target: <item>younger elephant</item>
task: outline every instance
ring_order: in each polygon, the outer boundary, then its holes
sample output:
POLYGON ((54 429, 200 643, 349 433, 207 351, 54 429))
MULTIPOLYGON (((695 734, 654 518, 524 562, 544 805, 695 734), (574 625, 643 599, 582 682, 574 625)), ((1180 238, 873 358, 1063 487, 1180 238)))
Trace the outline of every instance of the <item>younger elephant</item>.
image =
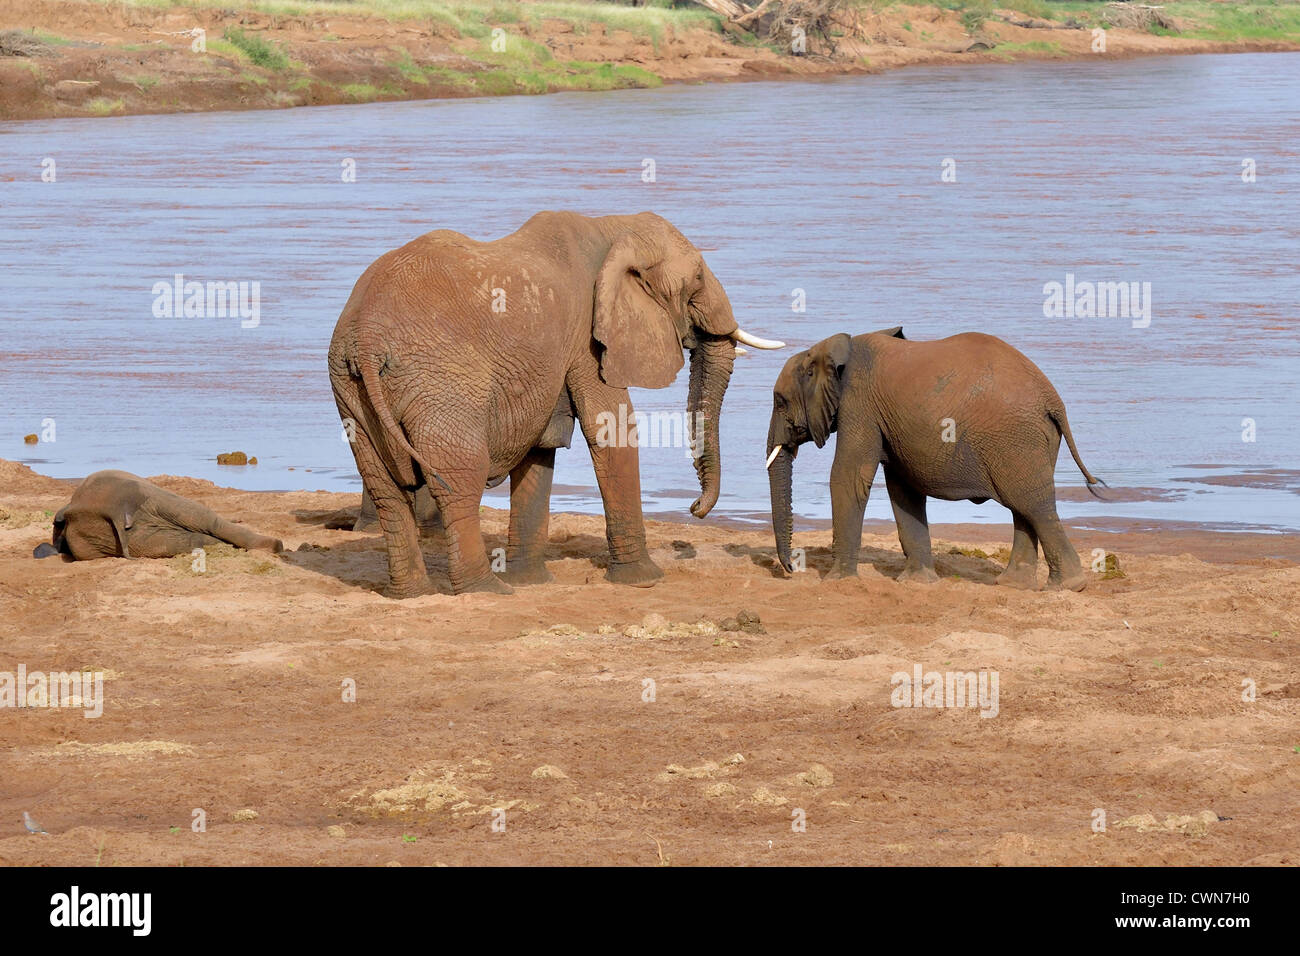
POLYGON ((906 341, 899 327, 855 337, 839 333, 790 358, 777 380, 767 446, 773 521, 779 562, 789 572, 792 531, 791 468, 799 446, 811 439, 821 448, 832 432, 839 432, 830 479, 833 522, 833 578, 856 576, 864 511, 878 465, 882 465, 906 562, 899 580, 936 581, 926 511, 926 496, 948 500, 997 501, 1012 511, 1015 531, 1010 561, 997 583, 1035 590, 1040 542, 1050 568, 1049 586, 1081 591, 1087 583, 1080 562, 1057 517, 1053 474, 1062 435, 1094 496, 1097 480, 1083 465, 1070 430, 1062 400, 1044 374, 1029 359, 997 337, 969 332, 930 342, 906 341))
POLYGON ((59 553, 71 560, 86 560, 104 557, 169 557, 223 541, 247 550, 283 551, 283 543, 222 518, 203 506, 123 471, 107 470, 91 474, 78 486, 70 502, 54 516, 52 544, 43 543, 34 550, 34 558, 45 558, 59 553))

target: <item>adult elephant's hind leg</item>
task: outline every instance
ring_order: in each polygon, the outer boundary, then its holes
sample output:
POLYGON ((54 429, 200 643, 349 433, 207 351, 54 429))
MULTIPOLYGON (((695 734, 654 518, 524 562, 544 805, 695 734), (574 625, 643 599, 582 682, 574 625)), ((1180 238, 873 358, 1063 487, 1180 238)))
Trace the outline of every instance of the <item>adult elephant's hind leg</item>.
POLYGON ((473 592, 512 593, 513 589, 492 572, 481 533, 480 516, 481 498, 487 475, 471 476, 460 474, 443 476, 451 486, 451 491, 442 488, 432 489, 444 522, 444 532, 447 544, 449 573, 454 593, 473 592))
POLYGON ((544 564, 549 524, 549 501, 553 477, 555 449, 532 449, 510 473, 510 518, 507 555, 507 569, 503 577, 511 585, 543 584, 555 580, 544 564))
POLYGON ((1081 591, 1086 587, 1087 580, 1078 555, 1068 538, 1052 503, 1029 516, 1035 533, 1041 543, 1050 571, 1047 584, 1048 588, 1081 591))
POLYGON ((996 579, 996 583, 1000 585, 1029 590, 1037 590, 1038 539, 1029 521, 1017 512, 1013 512, 1014 530, 1013 544, 1007 568, 996 579))
POLYGON ((359 430, 353 442, 354 454, 366 488, 375 507, 377 517, 385 540, 389 570, 389 585, 382 591, 388 597, 407 598, 433 592, 420 546, 418 531, 411 496, 397 485, 368 439, 359 430))
POLYGON ((898 535, 906 558, 905 565, 897 580, 901 582, 913 581, 928 582, 938 581, 938 576, 934 568, 931 541, 927 520, 925 495, 909 486, 887 467, 885 471, 886 485, 896 522, 898 535))

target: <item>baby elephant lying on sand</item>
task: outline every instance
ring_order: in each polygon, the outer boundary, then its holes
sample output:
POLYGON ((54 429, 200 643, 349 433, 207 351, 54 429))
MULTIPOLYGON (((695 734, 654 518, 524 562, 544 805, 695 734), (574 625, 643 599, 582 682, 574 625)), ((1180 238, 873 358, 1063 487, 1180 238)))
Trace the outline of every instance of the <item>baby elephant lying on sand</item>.
POLYGON ((221 517, 205 507, 124 471, 106 470, 88 476, 75 491, 70 502, 54 516, 52 544, 44 542, 33 551, 36 559, 61 554, 74 561, 108 557, 170 557, 223 541, 247 550, 283 551, 282 541, 259 534, 221 517))

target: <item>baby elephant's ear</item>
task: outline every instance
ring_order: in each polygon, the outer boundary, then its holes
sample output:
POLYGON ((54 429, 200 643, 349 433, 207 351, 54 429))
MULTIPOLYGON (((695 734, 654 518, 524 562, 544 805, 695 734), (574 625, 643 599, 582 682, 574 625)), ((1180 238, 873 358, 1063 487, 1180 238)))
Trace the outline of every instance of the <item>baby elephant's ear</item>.
POLYGON ((842 384, 842 372, 848 360, 851 346, 850 335, 840 333, 822 341, 810 349, 806 372, 808 395, 805 401, 808 430, 818 448, 823 447, 835 427, 842 384))
POLYGON ((871 334, 879 334, 906 340, 901 326, 897 326, 891 328, 879 330, 871 334))

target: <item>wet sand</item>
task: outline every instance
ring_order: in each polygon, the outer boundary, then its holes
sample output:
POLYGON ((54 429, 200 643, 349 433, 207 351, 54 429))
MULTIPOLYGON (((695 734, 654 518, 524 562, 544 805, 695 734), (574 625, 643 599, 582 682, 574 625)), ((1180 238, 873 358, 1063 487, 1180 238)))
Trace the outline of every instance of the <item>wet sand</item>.
MULTIPOLYGON (((1300 823, 1296 822, 1300 561, 1295 536, 1217 533, 1187 527, 1071 532, 1081 555, 1105 548, 1123 574, 1098 575, 1083 593, 1009 591, 991 584, 1011 528, 955 525, 936 529, 939 584, 895 583, 903 559, 891 528, 867 528, 859 580, 826 582, 828 530, 797 534, 812 570, 786 579, 774 571, 770 530, 741 530, 712 522, 648 522, 649 546, 667 577, 649 591, 604 583, 603 521, 593 516, 554 514, 548 560, 556 582, 507 596, 433 595, 398 603, 375 593, 386 577, 381 538, 323 527, 331 513, 358 506, 357 494, 240 492, 185 477, 152 479, 285 542, 283 556, 213 549, 204 574, 191 572, 189 558, 71 563, 30 558, 73 486, 0 461, 0 671, 95 669, 106 673, 103 717, 86 720, 78 709, 0 708, 0 864, 391 864, 1283 864, 1300 862, 1300 823), (891 675, 923 671, 997 671, 1000 687, 996 718, 969 708, 893 708, 891 675), (50 833, 29 836, 18 821, 27 809, 50 833), (207 832, 191 832, 194 809, 206 812, 207 832), (356 681, 356 702, 343 702, 344 681, 356 681), (491 829, 496 809, 505 809, 505 832, 491 829), (742 611, 761 622, 731 631, 742 611), (1095 810, 1105 811, 1106 832, 1093 832, 1095 810), (803 810, 806 832, 791 830, 803 810)), ((489 548, 503 544, 505 512, 484 510, 489 548)), ((425 543, 435 575, 446 577, 433 539, 425 543)))

